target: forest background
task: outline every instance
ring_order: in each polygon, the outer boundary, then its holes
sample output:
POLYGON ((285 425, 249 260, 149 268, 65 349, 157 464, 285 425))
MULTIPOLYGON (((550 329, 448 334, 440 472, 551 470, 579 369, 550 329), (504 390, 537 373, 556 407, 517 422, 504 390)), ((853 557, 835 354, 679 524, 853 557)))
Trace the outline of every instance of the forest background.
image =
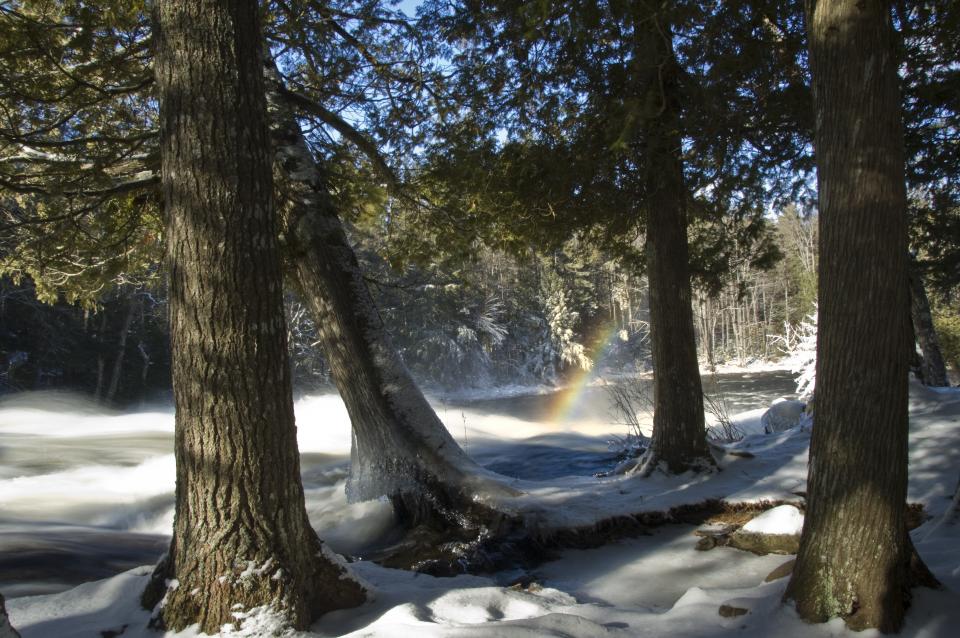
MULTIPOLYGON (((492 61, 450 40, 431 42, 432 33, 461 32, 479 42, 486 36, 465 25, 442 23, 442 6, 425 3, 417 20, 386 2, 316 3, 315 34, 306 36, 275 17, 271 47, 282 62, 285 43, 303 37, 332 40, 336 47, 317 47, 315 60, 286 59, 290 82, 317 66, 337 69, 338 93, 328 98, 329 109, 307 101, 300 104, 309 140, 326 161, 332 192, 383 320, 399 353, 420 383, 438 390, 562 383, 576 372, 627 373, 650 370, 647 284, 643 259, 643 226, 633 221, 632 203, 602 193, 570 202, 572 212, 549 207, 558 187, 576 191, 577 164, 566 165, 561 142, 577 152, 579 130, 557 133, 549 129, 557 96, 546 83, 504 87, 504 76, 524 70, 507 55, 492 61), (503 121, 475 121, 462 113, 512 113, 503 121), (461 109, 453 126, 443 108, 461 109), (539 113, 529 108, 539 90, 539 113), (502 185, 492 194, 485 181, 502 185)), ((88 215, 83 210, 103 210, 104 201, 64 202, 68 184, 48 190, 65 168, 83 176, 79 189, 96 193, 95 183, 131 157, 150 166, 153 104, 144 71, 145 15, 136 4, 122 9, 106 2, 99 11, 81 11, 70 19, 89 22, 96 40, 59 43, 93 78, 104 70, 84 64, 112 42, 129 47, 126 57, 113 61, 118 93, 92 97, 91 118, 115 118, 119 143, 94 161, 94 168, 27 146, 17 126, 4 127, 0 171, 0 393, 51 388, 78 390, 119 405, 164 398, 171 388, 165 291, 158 255, 161 223, 154 194, 111 193, 108 214, 88 215)), ((784 2, 735 2, 705 18, 708 29, 731 29, 717 49, 739 48, 742 58, 719 65, 707 53, 678 52, 688 74, 686 126, 704 128, 683 149, 694 202, 689 227, 694 318, 700 359, 705 367, 778 360, 796 347, 815 322, 817 242, 809 121, 799 116, 808 101, 800 24, 784 2), (771 71, 751 57, 746 32, 778 45, 775 91, 760 96, 756 89, 771 71), (711 161, 734 177, 710 176, 711 161), (734 81, 751 83, 733 93, 724 87, 734 81)), ((960 233, 956 180, 955 122, 958 110, 949 88, 957 83, 957 71, 944 64, 957 17, 946 3, 895 12, 905 51, 904 78, 914 271, 926 287, 944 359, 955 375, 960 367, 960 302, 957 247, 960 233)), ((2 59, 6 78, 0 98, 12 109, 46 103, 68 113, 85 87, 53 100, 51 94, 89 79, 67 76, 42 53, 51 41, 12 47, 2 59)), ((319 345, 317 330, 304 303, 292 292, 285 301, 295 386, 305 392, 333 386, 319 345)), ((12 9, 3 22, 12 37, 30 33, 12 9)), ((588 108, 571 125, 590 127, 588 108)), ((616 139, 599 142, 615 149, 616 139)))

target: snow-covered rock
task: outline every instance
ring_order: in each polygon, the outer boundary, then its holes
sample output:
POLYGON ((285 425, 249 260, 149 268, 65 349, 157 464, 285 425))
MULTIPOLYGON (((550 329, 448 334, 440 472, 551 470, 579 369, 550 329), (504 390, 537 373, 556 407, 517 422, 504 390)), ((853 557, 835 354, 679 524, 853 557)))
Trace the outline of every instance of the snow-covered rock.
POLYGON ((775 401, 771 406, 762 416, 761 421, 765 433, 772 433, 781 432, 797 426, 800 422, 806 406, 805 402, 792 400, 775 401))
POLYGON ((727 544, 732 547, 761 555, 772 554, 792 554, 797 553, 804 516, 794 505, 782 505, 771 509, 755 517, 740 529, 730 535, 727 544))
POLYGON ((796 506, 787 504, 778 506, 764 512, 751 520, 741 530, 749 533, 766 534, 795 535, 800 535, 803 526, 804 516, 796 506))

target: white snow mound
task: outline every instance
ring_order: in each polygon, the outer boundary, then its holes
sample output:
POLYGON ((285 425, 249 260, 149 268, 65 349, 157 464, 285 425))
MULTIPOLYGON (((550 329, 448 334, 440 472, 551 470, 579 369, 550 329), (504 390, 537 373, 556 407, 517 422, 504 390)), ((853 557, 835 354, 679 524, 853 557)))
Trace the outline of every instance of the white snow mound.
POLYGON ((770 509, 749 521, 742 529, 743 532, 760 534, 793 535, 800 535, 803 526, 804 516, 795 506, 787 504, 770 509))

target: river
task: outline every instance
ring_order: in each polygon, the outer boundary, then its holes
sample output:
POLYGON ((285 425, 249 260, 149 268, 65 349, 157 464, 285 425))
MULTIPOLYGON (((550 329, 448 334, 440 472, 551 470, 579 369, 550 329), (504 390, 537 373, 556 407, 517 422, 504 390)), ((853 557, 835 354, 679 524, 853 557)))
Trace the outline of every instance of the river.
MULTIPOLYGON (((159 405, 132 412, 111 411, 75 395, 45 392, 9 396, 0 402, 0 589, 7 598, 61 591, 82 582, 103 578, 139 565, 154 563, 166 547, 172 525, 174 477, 172 407, 159 405)), ((435 400, 434 406, 458 442, 482 464, 502 474, 535 480, 573 474, 588 475, 610 468, 617 461, 607 442, 626 431, 612 414, 608 392, 602 387, 586 386, 538 394, 469 400, 435 400)), ((347 504, 343 490, 349 462, 349 420, 337 395, 328 394, 302 398, 296 403, 303 476, 308 512, 321 537, 340 553, 359 553, 389 532, 393 524, 391 508, 386 502, 347 504)), ((718 375, 704 380, 706 393, 724 397, 730 414, 768 405, 773 399, 793 393, 792 375, 782 371, 718 375)))

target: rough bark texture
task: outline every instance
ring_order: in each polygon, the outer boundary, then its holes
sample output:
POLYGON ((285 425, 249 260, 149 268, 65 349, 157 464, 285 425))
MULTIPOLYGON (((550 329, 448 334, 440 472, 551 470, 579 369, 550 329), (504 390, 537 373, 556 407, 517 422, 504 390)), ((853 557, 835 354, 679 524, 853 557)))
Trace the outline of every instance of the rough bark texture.
POLYGON ((813 79, 820 216, 819 305, 816 418, 811 442, 807 510, 797 562, 784 598, 793 600, 802 618, 815 623, 842 616, 850 627, 898 631, 910 597, 912 550, 904 516, 907 481, 907 372, 910 349, 904 152, 895 50, 888 4, 879 0, 812 0, 807 3, 808 35, 813 79))
POLYGON ((641 160, 646 218, 646 255, 649 283, 650 326, 654 383, 654 412, 653 437, 644 470, 647 474, 658 464, 665 464, 668 470, 676 473, 715 465, 706 444, 702 390, 693 322, 686 209, 688 199, 681 160, 680 107, 677 82, 679 69, 673 52, 668 14, 670 7, 659 6, 660 11, 640 16, 635 33, 644 92, 642 96, 644 113, 641 160))
POLYGON ((161 108, 162 180, 167 219, 167 262, 170 290, 170 326, 176 419, 175 448, 177 467, 176 514, 172 544, 143 600, 150 606, 165 598, 157 611, 163 625, 176 631, 196 622, 204 632, 215 633, 225 623, 238 623, 236 613, 259 609, 281 614, 293 627, 304 628, 322 612, 362 603, 364 591, 325 553, 306 516, 300 473, 283 318, 276 215, 273 204, 272 160, 264 100, 258 6, 254 0, 167 0, 159 3, 160 25, 156 69, 161 108))
POLYGON ((20 638, 19 634, 14 629, 11 625, 6 611, 3 597, 0 593, 0 638, 20 638))
POLYGON ((920 367, 922 381, 926 386, 941 387, 949 387, 949 379, 934 325, 927 296, 922 278, 915 268, 915 264, 911 260, 910 269, 910 298, 911 318, 915 339, 920 348, 922 355, 920 367))
POLYGON ((286 105, 276 71, 270 61, 265 72, 271 84, 268 94, 273 121, 277 181, 284 198, 281 214, 282 232, 291 276, 315 318, 332 375, 351 418, 353 438, 351 472, 347 488, 350 499, 362 500, 386 496, 393 498, 402 516, 415 523, 438 514, 459 526, 495 528, 506 526, 509 514, 496 508, 497 500, 518 494, 497 477, 474 462, 456 443, 420 391, 394 349, 364 279, 353 250, 329 198, 322 170, 316 163, 299 128, 295 115, 286 105))

